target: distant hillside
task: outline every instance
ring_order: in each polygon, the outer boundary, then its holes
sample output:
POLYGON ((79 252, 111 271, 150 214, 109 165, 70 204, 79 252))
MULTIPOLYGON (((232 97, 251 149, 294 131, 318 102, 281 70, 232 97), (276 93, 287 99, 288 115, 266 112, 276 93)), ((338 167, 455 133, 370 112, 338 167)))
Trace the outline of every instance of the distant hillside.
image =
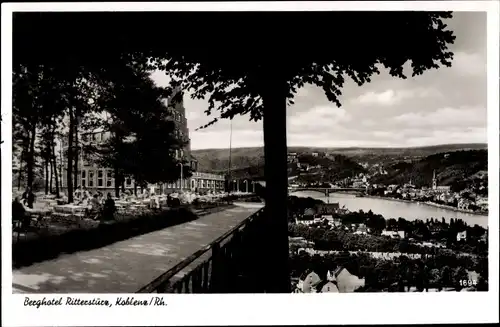
MULTIPOLYGON (((229 167, 229 149, 207 149, 205 150, 193 150, 192 154, 198 161, 198 169, 201 171, 227 171, 229 167)), ((233 148, 231 152, 231 165, 232 169, 237 169, 264 165, 264 159, 263 148, 233 148)))
POLYGON ((488 155, 487 150, 471 150, 469 151, 457 151, 435 154, 413 162, 401 162, 393 165, 387 168, 388 175, 380 175, 373 178, 371 182, 375 183, 390 184, 403 184, 411 181, 418 187, 431 185, 434 169, 439 185, 451 185, 457 182, 471 177, 481 171, 487 171, 488 167, 487 159, 488 155))
POLYGON ((321 168, 313 168, 306 171, 297 172, 294 176, 298 176, 298 181, 308 183, 331 181, 338 181, 345 178, 352 177, 361 173, 366 173, 365 169, 357 163, 343 155, 338 154, 328 158, 324 157, 315 157, 309 154, 303 154, 298 157, 301 164, 307 164, 313 167, 316 166, 321 166, 321 168))
MULTIPOLYGON (((474 150, 487 149, 487 144, 449 144, 447 145, 441 145, 422 147, 400 148, 325 148, 303 147, 289 147, 288 152, 306 153, 319 152, 324 152, 343 155, 357 162, 380 163, 389 164, 403 160, 413 160, 423 158, 435 154, 463 150, 474 150)), ((194 156, 198 161, 199 169, 203 171, 226 171, 229 166, 229 149, 207 149, 203 150, 192 150, 194 156)), ((234 169, 239 169, 264 165, 264 153, 262 147, 255 147, 251 148, 233 148, 231 156, 232 160, 231 167, 234 169)))

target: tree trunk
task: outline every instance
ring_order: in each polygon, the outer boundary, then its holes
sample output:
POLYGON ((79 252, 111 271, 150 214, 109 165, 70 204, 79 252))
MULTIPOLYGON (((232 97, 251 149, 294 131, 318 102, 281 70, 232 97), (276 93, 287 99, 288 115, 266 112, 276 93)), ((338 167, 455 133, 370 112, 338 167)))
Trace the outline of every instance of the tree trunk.
POLYGON ((45 195, 47 195, 49 191, 49 166, 48 157, 46 157, 44 161, 45 179, 45 195))
POLYGON ((59 158, 59 169, 60 184, 59 186, 61 191, 63 188, 63 164, 62 145, 60 141, 59 158))
POLYGON ((73 182, 72 178, 73 156, 73 146, 74 124, 74 119, 73 108, 70 108, 69 113, 70 122, 69 127, 68 145, 67 156, 67 172, 66 177, 67 181, 68 203, 73 203, 73 182))
POLYGON ((265 193, 265 207, 267 219, 269 226, 265 229, 268 240, 267 246, 268 252, 267 260, 266 293, 289 293, 291 288, 288 262, 289 256, 289 251, 287 211, 288 191, 287 166, 286 112, 286 84, 279 80, 273 80, 273 78, 267 78, 262 94, 261 94, 265 110, 263 119, 264 133, 265 177, 266 182, 265 193))
POLYGON ((125 176, 123 175, 121 175, 121 189, 122 193, 125 193, 125 176))
POLYGON ((53 192, 53 187, 54 169, 52 157, 52 149, 50 149, 49 160, 50 173, 49 184, 49 193, 52 194, 53 192))
POLYGON ((22 189, 21 188, 22 172, 23 168, 24 152, 24 148, 21 152, 20 165, 18 175, 18 190, 22 189))
POLYGON ((52 156, 54 171, 55 180, 56 192, 56 197, 59 198, 60 196, 59 180, 57 166, 57 161, 55 151, 55 147, 53 144, 52 149, 52 156))
POLYGON ((78 188, 78 171, 79 151, 78 134, 79 114, 79 110, 75 109, 74 130, 74 141, 75 145, 74 162, 74 174, 73 176, 74 180, 73 185, 78 188))
POLYGON ((134 195, 137 196, 137 180, 138 179, 134 178, 134 195))
POLYGON ((34 121, 33 120, 30 133, 30 137, 28 154, 27 167, 27 173, 28 177, 27 178, 27 186, 31 188, 34 180, 34 166, 35 162, 34 153, 35 149, 36 129, 36 125, 34 121))

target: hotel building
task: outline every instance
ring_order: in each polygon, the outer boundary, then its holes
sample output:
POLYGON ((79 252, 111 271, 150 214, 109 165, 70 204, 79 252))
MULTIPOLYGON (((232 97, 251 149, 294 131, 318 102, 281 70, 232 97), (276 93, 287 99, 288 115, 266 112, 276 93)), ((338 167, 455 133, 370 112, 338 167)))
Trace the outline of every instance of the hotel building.
MULTIPOLYGON (((187 139, 187 143, 183 149, 175 150, 175 159, 184 158, 189 164, 193 172, 191 178, 184 178, 173 183, 163 183, 162 188, 162 193, 170 193, 178 191, 182 188, 184 190, 197 190, 203 192, 210 191, 224 191, 225 186, 224 181, 224 176, 218 174, 198 172, 196 159, 192 157, 190 144, 189 133, 183 100, 183 93, 178 89, 169 99, 165 99, 167 107, 170 112, 169 119, 174 120, 176 137, 187 139)), ((98 190, 105 192, 113 192, 115 187, 115 182, 112 169, 98 166, 85 158, 85 154, 80 153, 79 157, 77 185, 73 187, 81 186, 93 191, 98 190)), ((87 133, 82 133, 80 137, 82 143, 100 144, 108 140, 111 136, 111 132, 99 130, 87 133)), ((125 189, 133 190, 134 186, 134 179, 130 176, 126 176, 124 183, 125 189)), ((63 189, 67 189, 67 159, 63 167, 62 182, 63 189)), ((68 145, 66 137, 63 141, 63 148, 67 149, 68 145)))

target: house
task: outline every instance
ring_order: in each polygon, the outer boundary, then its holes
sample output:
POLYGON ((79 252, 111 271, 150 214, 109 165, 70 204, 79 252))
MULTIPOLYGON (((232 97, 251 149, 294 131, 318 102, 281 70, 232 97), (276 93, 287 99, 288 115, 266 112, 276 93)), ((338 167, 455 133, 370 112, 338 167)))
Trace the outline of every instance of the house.
POLYGON ((488 177, 488 171, 486 170, 482 170, 480 171, 479 171, 471 177, 474 177, 472 178, 487 179, 488 177))
POLYGON ((333 217, 333 215, 337 214, 340 208, 339 203, 324 203, 322 204, 318 204, 316 207, 316 211, 319 216, 320 214, 322 218, 328 218, 333 217))
POLYGON ((317 152, 313 152, 312 155, 314 157, 318 157, 319 155, 319 153, 317 152))
POLYGON ((336 226, 341 226, 342 224, 342 219, 340 218, 333 218, 331 222, 331 226, 338 227, 336 226))
POLYGON ((486 232, 480 237, 480 241, 486 243, 488 240, 488 232, 486 229, 486 232))
POLYGON ((337 285, 330 281, 322 281, 315 287, 318 292, 321 293, 339 293, 339 291, 337 285))
POLYGON ((300 165, 299 168, 304 171, 308 171, 310 167, 309 168, 309 164, 305 163, 300 163, 297 165, 300 165))
POLYGON ((405 233, 403 230, 397 231, 393 231, 383 230, 381 234, 383 236, 388 236, 392 238, 399 238, 404 239, 405 237, 405 233))
POLYGON ((442 225, 440 224, 442 223, 435 223, 431 225, 430 224, 429 230, 432 234, 441 232, 443 229, 442 225))
POLYGON ((298 215, 295 220, 296 224, 310 225, 315 223, 315 219, 316 213, 315 209, 309 208, 305 210, 303 215, 298 215))
POLYGON ((298 162, 297 157, 297 153, 293 152, 292 153, 288 153, 287 157, 287 161, 290 163, 294 163, 298 162))
POLYGON ((302 237, 289 237, 289 244, 299 246, 303 248, 309 248, 314 246, 314 242, 310 241, 307 240, 302 237))
POLYGON ((351 293, 358 288, 365 285, 365 280, 361 279, 356 276, 351 274, 345 267, 339 267, 333 271, 327 271, 327 281, 333 282, 337 286, 339 293, 351 293))
POLYGON ((321 217, 316 216, 313 220, 315 224, 316 223, 317 224, 322 223, 328 220, 328 219, 321 217))
POLYGON ((445 193, 450 192, 451 188, 450 186, 437 186, 435 189, 436 192, 439 193, 445 193))
POLYGON ((360 224, 357 228, 357 229, 354 233, 354 234, 361 235, 367 235, 368 233, 368 229, 364 224, 360 224))
POLYGON ((471 201, 463 198, 458 201, 458 209, 463 210, 468 210, 470 206, 472 203, 471 201))
POLYGON ((355 188, 362 188, 366 186, 366 182, 365 182, 361 180, 362 181, 354 181, 352 185, 355 188))
POLYGON ((467 235, 466 231, 462 231, 462 232, 457 233, 457 241, 463 241, 461 240, 465 241, 467 236, 467 235))
POLYGON ((388 186, 387 189, 388 191, 393 192, 397 190, 398 188, 399 190, 399 186, 400 185, 392 184, 388 186))
POLYGON ((299 280, 297 284, 297 292, 300 293, 312 293, 312 291, 315 291, 315 287, 321 282, 319 275, 312 271, 308 270, 306 270, 299 278, 299 280))
POLYGON ((333 153, 325 153, 325 157, 331 159, 333 161, 335 161, 335 154, 333 153))
POLYGON ((311 208, 306 208, 304 212, 303 217, 309 219, 313 219, 316 214, 317 213, 315 209, 311 208))
POLYGON ((488 198, 486 197, 477 197, 476 200, 476 205, 480 207, 481 209, 485 211, 488 210, 488 198))

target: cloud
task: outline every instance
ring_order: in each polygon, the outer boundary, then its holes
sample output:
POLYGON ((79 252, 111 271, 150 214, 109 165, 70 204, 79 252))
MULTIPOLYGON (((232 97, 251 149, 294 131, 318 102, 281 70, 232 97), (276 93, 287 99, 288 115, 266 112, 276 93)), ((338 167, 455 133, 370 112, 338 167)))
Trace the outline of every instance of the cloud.
POLYGON ((362 94, 351 102, 355 104, 370 105, 372 104, 384 106, 390 106, 398 104, 408 99, 415 98, 422 98, 439 96, 440 94, 437 90, 433 89, 421 88, 409 90, 397 90, 389 89, 382 92, 378 92, 370 91, 362 94))
MULTIPOLYGON (((351 146, 368 147, 391 147, 420 146, 449 143, 471 143, 487 141, 486 27, 486 13, 458 12, 448 24, 458 37, 451 49, 455 54, 452 67, 426 71, 423 75, 408 78, 404 80, 392 77, 386 70, 381 69, 381 74, 373 77, 371 82, 360 87, 348 78, 342 89, 340 100, 343 106, 338 108, 328 100, 320 88, 307 84, 296 93, 294 105, 289 107, 287 113, 287 140, 289 146, 347 147, 351 146)), ((230 121, 222 120, 206 129, 194 131, 219 115, 218 111, 207 117, 204 112, 208 106, 207 100, 192 100, 187 93, 184 98, 192 149, 229 147, 230 121)), ((233 147, 262 146, 263 142, 262 122, 250 122, 248 116, 238 116, 233 119, 233 147)), ((165 86, 170 82, 164 72, 155 72, 152 77, 158 85, 165 86)), ((410 65, 406 64, 404 72, 409 72, 410 65)))
POLYGON ((393 122, 403 124, 406 126, 425 126, 434 128, 439 127, 448 127, 446 126, 461 127, 486 126, 487 122, 486 112, 485 108, 441 108, 431 113, 416 112, 406 113, 393 118, 393 122))
POLYGON ((486 56, 476 53, 458 52, 454 54, 454 59, 452 65, 456 68, 455 71, 457 75, 466 76, 481 77, 485 75, 487 70, 487 65, 486 56))
POLYGON ((453 143, 485 143, 487 139, 487 127, 478 127, 476 128, 472 128, 465 130, 460 130, 456 129, 452 130, 439 130, 429 131, 427 135, 423 134, 412 138, 408 138, 406 142, 405 141, 406 146, 420 146, 440 144, 453 143))
POLYGON ((298 131, 306 129, 312 127, 316 129, 325 128, 330 128, 340 123, 347 122, 352 119, 351 115, 344 109, 333 106, 324 106, 314 107, 307 111, 299 113, 290 117, 289 122, 289 129, 298 131))
POLYGON ((394 104, 402 100, 406 95, 402 92, 397 93, 392 90, 387 90, 380 93, 372 92, 368 92, 363 94, 353 101, 362 104, 371 104, 390 105, 394 104))

